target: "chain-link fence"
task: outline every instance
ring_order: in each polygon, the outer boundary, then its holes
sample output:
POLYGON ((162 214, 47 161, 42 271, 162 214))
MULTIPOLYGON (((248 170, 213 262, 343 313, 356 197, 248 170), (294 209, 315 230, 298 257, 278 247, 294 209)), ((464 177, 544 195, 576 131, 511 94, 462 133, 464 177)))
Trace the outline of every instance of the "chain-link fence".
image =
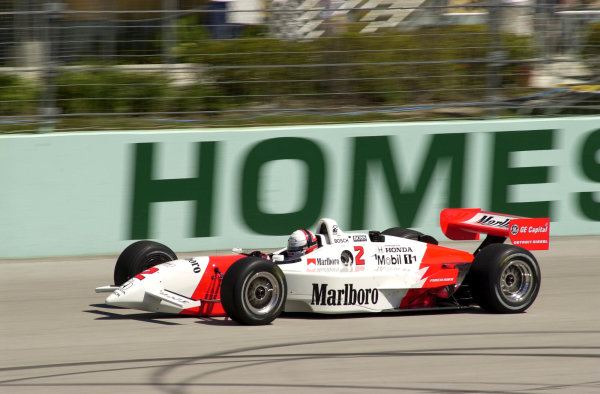
POLYGON ((235 0, 231 1, 157 0, 77 0, 54 2, 39 0, 0 0, 0 130, 7 132, 149 128, 200 126, 337 122, 595 114, 599 113, 600 0, 235 0))

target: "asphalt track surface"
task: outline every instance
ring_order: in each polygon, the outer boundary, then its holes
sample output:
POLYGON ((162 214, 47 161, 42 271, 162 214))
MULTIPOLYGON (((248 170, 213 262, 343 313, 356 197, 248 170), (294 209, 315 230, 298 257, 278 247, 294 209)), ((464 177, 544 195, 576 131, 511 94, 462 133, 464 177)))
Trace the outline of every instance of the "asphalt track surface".
MULTIPOLYGON (((509 315, 488 314, 476 309, 466 311, 343 316, 283 315, 268 326, 245 327, 225 318, 203 318, 168 316, 109 307, 103 304, 106 294, 95 294, 94 287, 111 283, 114 257, 16 261, 0 261, 0 393, 234 393, 362 393, 385 392, 430 393, 600 393, 600 237, 577 238, 552 238, 550 251, 535 252, 542 269, 542 287, 536 303, 525 313, 509 315)), ((472 250, 472 243, 460 243, 460 249, 472 250)))

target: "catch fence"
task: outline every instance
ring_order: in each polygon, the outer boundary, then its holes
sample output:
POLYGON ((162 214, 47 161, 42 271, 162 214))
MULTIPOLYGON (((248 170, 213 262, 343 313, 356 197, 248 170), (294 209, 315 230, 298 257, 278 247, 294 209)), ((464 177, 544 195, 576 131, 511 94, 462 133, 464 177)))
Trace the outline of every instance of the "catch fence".
POLYGON ((407 120, 596 114, 600 113, 600 1, 517 0, 274 0, 196 1, 192 0, 116 1, 71 0, 62 2, 1 0, 0 11, 0 132, 41 132, 59 130, 155 128, 392 120, 407 120))

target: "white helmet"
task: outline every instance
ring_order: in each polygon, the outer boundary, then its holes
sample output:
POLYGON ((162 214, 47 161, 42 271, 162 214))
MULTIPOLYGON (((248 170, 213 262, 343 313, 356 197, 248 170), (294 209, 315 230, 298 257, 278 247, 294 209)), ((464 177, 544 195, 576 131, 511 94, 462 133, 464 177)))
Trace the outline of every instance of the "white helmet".
POLYGON ((288 240, 287 254, 289 259, 297 259, 306 254, 311 252, 317 248, 318 244, 316 236, 308 230, 295 230, 290 236, 288 240))

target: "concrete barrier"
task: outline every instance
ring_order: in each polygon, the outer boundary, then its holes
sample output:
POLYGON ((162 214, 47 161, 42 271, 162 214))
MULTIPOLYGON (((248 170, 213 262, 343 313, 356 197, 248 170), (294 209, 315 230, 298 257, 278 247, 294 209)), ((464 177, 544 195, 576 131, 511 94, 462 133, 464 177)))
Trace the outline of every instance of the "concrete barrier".
POLYGON ((552 219, 551 235, 600 234, 600 117, 553 118, 555 119, 399 123, 224 129, 169 130, 146 132, 65 133, 42 135, 0 136, 0 258, 12 258, 117 253, 134 239, 157 239, 177 251, 226 249, 231 247, 262 248, 284 246, 287 235, 297 228, 313 228, 320 217, 334 217, 343 229, 383 229, 395 226, 411 227, 443 238, 439 229, 439 211, 446 207, 479 207, 491 211, 552 219))

